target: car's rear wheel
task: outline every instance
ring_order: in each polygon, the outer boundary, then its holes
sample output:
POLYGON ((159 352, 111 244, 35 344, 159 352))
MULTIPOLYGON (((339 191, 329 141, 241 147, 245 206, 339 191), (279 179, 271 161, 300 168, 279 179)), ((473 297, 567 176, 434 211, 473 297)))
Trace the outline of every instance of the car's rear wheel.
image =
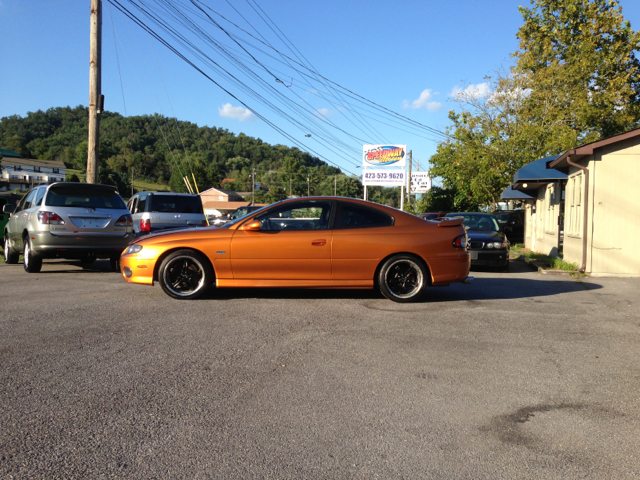
POLYGON ((404 303, 420 300, 424 295, 427 284, 427 270, 417 258, 409 255, 397 255, 388 259, 382 266, 379 273, 378 282, 381 293, 387 298, 396 302, 404 303))
POLYGON ((24 243, 23 260, 24 270, 29 273, 37 273, 41 271, 42 265, 42 258, 34 254, 32 249, 31 242, 27 235, 24 239, 24 243))
POLYGON ((7 235, 5 235, 4 240, 4 246, 3 250, 4 258, 5 263, 10 264, 17 264, 19 259, 19 253, 14 250, 11 246, 7 235))
POLYGON ((193 299, 203 294, 213 281, 214 276, 212 268, 207 258, 203 255, 195 251, 183 249, 173 252, 164 259, 160 267, 158 274, 158 280, 164 292, 173 298, 180 299, 193 299))

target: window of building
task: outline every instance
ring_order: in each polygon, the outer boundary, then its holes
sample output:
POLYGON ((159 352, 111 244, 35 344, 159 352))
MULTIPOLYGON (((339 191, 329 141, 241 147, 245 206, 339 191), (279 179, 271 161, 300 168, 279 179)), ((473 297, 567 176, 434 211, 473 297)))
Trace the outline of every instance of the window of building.
POLYGON ((556 218, 556 188, 555 184, 551 184, 547 186, 545 199, 547 208, 545 222, 545 231, 551 234, 555 234, 555 228, 557 223, 556 218))
POLYGON ((13 170, 16 171, 20 171, 22 170, 21 166, 13 166, 13 170))
POLYGON ((565 203, 568 208, 568 225, 565 224, 568 235, 581 237, 582 217, 582 173, 580 172, 570 177, 567 185, 566 198, 565 203))
POLYGON ((60 173, 59 170, 59 168, 53 168, 53 173, 57 173, 56 174, 60 173))
POLYGON ((33 169, 34 172, 41 172, 41 167, 37 166, 34 166, 33 169))

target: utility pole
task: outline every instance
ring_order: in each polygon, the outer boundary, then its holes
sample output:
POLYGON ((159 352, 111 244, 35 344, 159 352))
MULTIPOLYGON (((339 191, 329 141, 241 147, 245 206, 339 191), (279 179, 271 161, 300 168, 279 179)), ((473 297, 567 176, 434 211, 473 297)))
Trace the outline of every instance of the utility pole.
POLYGON ((134 169, 132 166, 131 171, 131 195, 133 198, 134 192, 133 180, 134 174, 134 169))
POLYGON ((255 176, 256 172, 255 167, 252 171, 252 205, 256 204, 255 203, 255 176))
POLYGON ((292 196, 292 176, 290 176, 290 191, 289 198, 293 197, 292 196))
POLYGON ((409 163, 408 180, 407 201, 408 205, 410 205, 411 201, 411 183, 412 163, 412 150, 409 150, 408 155, 409 153, 409 163))
POLYGON ((102 0, 91 0, 90 25, 90 88, 89 111, 88 144, 88 153, 86 183, 97 183, 98 179, 99 151, 99 127, 101 108, 101 42, 102 10, 102 0))
POLYGON ((308 191, 308 196, 310 196, 310 174, 307 175, 308 191))

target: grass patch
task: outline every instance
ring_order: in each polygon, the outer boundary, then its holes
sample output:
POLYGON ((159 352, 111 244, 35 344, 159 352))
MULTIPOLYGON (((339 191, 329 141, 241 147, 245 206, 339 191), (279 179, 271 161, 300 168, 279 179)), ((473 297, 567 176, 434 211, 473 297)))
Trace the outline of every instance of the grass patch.
POLYGON ((579 268, 579 264, 567 262, 559 257, 554 257, 531 251, 527 249, 526 250, 522 244, 516 244, 511 247, 511 251, 527 259, 534 261, 535 264, 544 269, 567 271, 577 271, 579 268))

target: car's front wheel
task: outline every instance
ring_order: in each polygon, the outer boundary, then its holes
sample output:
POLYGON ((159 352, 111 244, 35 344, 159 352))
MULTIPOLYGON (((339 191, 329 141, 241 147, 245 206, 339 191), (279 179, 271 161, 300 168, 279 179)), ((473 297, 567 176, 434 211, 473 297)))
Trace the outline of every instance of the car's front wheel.
POLYGON ((381 267, 378 278, 378 282, 381 293, 387 298, 396 302, 403 303, 417 301, 423 297, 427 286, 427 272, 421 261, 410 255, 395 255, 387 260, 381 267))
POLYGON ((29 273, 37 273, 41 271, 42 265, 42 258, 33 253, 31 242, 27 235, 24 240, 24 245, 23 260, 24 270, 29 273))
POLYGON ((210 286, 213 281, 214 275, 212 268, 207 258, 203 255, 195 251, 183 249, 174 252, 170 254, 163 260, 158 273, 158 280, 164 292, 173 298, 180 299, 193 299, 199 297, 210 286))
POLYGON ((4 240, 4 248, 3 250, 5 263, 10 264, 17 264, 19 259, 19 253, 14 250, 11 246, 7 235, 5 235, 4 240))

